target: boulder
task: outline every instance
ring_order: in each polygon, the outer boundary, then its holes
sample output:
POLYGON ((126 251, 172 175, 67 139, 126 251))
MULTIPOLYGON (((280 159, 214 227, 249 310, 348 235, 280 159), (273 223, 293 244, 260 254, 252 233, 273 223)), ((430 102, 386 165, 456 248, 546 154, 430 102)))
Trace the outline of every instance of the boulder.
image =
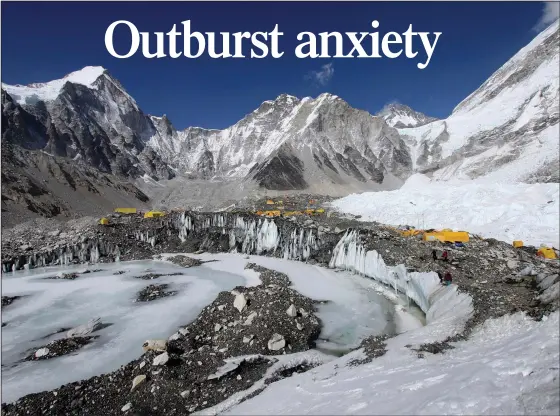
POLYGON ((235 298, 233 305, 239 312, 242 312, 246 306, 247 302, 247 300, 244 294, 240 293, 235 298))
POLYGON ((283 336, 279 334, 275 333, 270 339, 268 342, 268 349, 272 351, 276 351, 280 350, 284 348, 286 344, 286 342, 283 336))
POLYGON ((164 365, 168 362, 169 358, 169 356, 167 352, 165 352, 155 357, 152 364, 154 366, 164 365))
POLYGON ((294 304, 291 304, 289 308, 286 311, 287 315, 291 317, 296 317, 297 315, 297 310, 294 304))
POLYGON ((242 325, 247 326, 251 325, 255 317, 256 319, 257 315, 257 312, 252 312, 247 318, 242 325))
POLYGON ((165 340, 148 340, 142 345, 144 352, 152 350, 155 351, 165 351, 167 348, 167 341, 165 340))
POLYGON ((48 348, 44 347, 39 349, 35 352, 35 357, 38 358, 48 355, 50 351, 48 348))
POLYGON ((67 338, 71 338, 79 336, 86 336, 90 334, 101 327, 102 323, 100 318, 94 318, 86 323, 69 330, 66 334, 67 338))
POLYGON ((146 379, 146 375, 137 375, 133 380, 132 385, 131 392, 135 390, 137 386, 144 382, 146 379))

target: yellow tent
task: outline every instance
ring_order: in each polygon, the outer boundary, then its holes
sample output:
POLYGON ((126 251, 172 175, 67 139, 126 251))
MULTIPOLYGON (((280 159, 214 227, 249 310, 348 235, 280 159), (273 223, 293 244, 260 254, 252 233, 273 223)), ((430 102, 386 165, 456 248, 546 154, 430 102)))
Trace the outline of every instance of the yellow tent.
POLYGON ((117 208, 113 211, 117 213, 128 214, 133 214, 137 213, 137 209, 135 208, 117 208))
POLYGON ((415 236, 422 233, 424 231, 415 229, 409 229, 411 230, 407 230, 399 231, 403 237, 410 237, 415 236))
POLYGON ((515 248, 519 248, 524 246, 523 241, 519 240, 515 240, 514 242, 513 240, 513 247, 515 248))
POLYGON ((109 219, 104 217, 100 219, 99 224, 102 225, 108 225, 109 223, 109 219))
POLYGON ((272 200, 268 200, 267 199, 266 204, 270 205, 274 205, 274 201, 272 200))
POLYGON ((144 218, 152 218, 164 216, 165 214, 164 212, 156 211, 149 211, 144 214, 144 218))
POLYGON ((445 231, 438 231, 434 232, 427 232, 423 234, 423 241, 434 241, 438 240, 441 242, 469 242, 469 234, 464 231, 453 232, 445 231))
POLYGON ((555 259, 558 257, 557 256, 555 252, 552 248, 546 247, 541 247, 537 252, 537 256, 542 257, 549 259, 555 259))

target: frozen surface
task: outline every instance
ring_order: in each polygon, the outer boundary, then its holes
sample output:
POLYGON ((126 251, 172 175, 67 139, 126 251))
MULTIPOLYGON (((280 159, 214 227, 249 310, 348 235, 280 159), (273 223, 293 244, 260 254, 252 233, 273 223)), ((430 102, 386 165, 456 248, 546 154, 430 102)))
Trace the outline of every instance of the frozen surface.
POLYGON ((423 313, 415 306, 399 296, 388 297, 384 295, 384 288, 375 281, 344 271, 336 271, 303 263, 275 258, 223 253, 218 255, 202 254, 194 257, 205 259, 218 259, 218 262, 207 263, 207 266, 220 270, 227 270, 241 275, 246 264, 250 262, 284 273, 289 277, 296 291, 315 300, 329 300, 333 302, 318 306, 318 315, 324 326, 317 345, 327 350, 343 350, 358 346, 363 338, 373 334, 401 332, 423 325, 423 313))
MULTIPOLYGON (((2 295, 29 295, 16 301, 2 310, 2 321, 9 324, 2 329, 2 402, 10 402, 26 394, 55 388, 63 384, 112 371, 142 355, 142 343, 148 339, 168 338, 180 326, 186 325, 196 318, 201 309, 212 301, 221 290, 231 290, 234 286, 246 284, 243 276, 202 266, 187 269, 156 260, 95 265, 105 271, 81 275, 75 280, 45 280, 44 277, 55 275, 60 268, 37 269, 25 272, 2 274, 2 295), (55 338, 40 339, 62 328, 72 328, 97 317, 101 318, 101 322, 114 324, 95 333, 99 338, 75 354, 37 362, 24 362, 14 366, 16 362, 24 358, 29 349, 35 349, 55 338), (178 290, 176 295, 149 302, 134 303, 137 292, 147 285, 169 283, 169 290, 178 290), (152 280, 142 280, 133 277, 148 273, 147 269, 154 273, 186 273, 178 276, 165 276, 152 280), (116 270, 126 270, 126 274, 112 275, 116 270)), ((63 268, 65 272, 69 270, 84 270, 82 266, 77 268, 63 268)))
POLYGON ((357 367, 349 367, 345 365, 357 352, 322 365, 311 371, 271 384, 260 395, 239 404, 232 398, 204 412, 204 414, 260 415, 265 414, 359 414, 368 415, 407 414, 452 414, 509 415, 513 414, 556 415, 560 412, 559 395, 559 314, 556 312, 541 322, 536 322, 520 313, 488 321, 467 341, 454 344, 456 348, 437 355, 426 353, 423 359, 404 345, 415 345, 431 333, 430 325, 398 336, 388 341, 388 352, 371 363, 357 367))
POLYGON ((545 244, 559 247, 559 184, 490 183, 482 180, 468 181, 435 182, 422 175, 418 174, 411 177, 399 190, 382 192, 370 192, 355 194, 333 201, 332 206, 340 211, 363 216, 360 220, 372 220, 391 225, 408 225, 420 228, 451 228, 505 241, 522 240, 526 244, 538 246, 545 244))
POLYGON ((374 281, 345 272, 338 272, 288 260, 233 254, 194 256, 207 260, 218 260, 196 267, 185 269, 164 261, 139 261, 97 265, 89 268, 100 268, 104 271, 80 275, 76 280, 49 280, 43 278, 57 274, 60 270, 69 271, 85 270, 85 266, 77 267, 39 269, 3 274, 3 295, 27 295, 3 310, 1 319, 9 324, 2 329, 2 402, 10 402, 26 394, 55 388, 63 384, 111 371, 141 355, 143 342, 148 339, 166 339, 180 327, 189 324, 207 304, 211 303, 219 292, 240 285, 254 286, 260 284, 259 273, 244 268, 247 263, 252 262, 288 274, 296 290, 314 299, 333 301, 319 307, 319 315, 324 325, 319 344, 324 350, 344 351, 357 346, 364 337, 373 334, 408 330, 423 326, 422 312, 391 292, 387 294, 391 300, 382 294, 384 289, 374 281), (103 323, 113 324, 94 333, 101 337, 72 355, 36 362, 19 362, 29 353, 52 340, 63 337, 64 333, 45 338, 62 328, 72 328, 87 322, 93 318, 100 318, 103 323), (147 285, 169 283, 169 290, 177 290, 178 294, 150 302, 134 303, 137 292, 147 285), (185 275, 159 277, 153 281, 133 278, 149 272, 161 274, 181 272, 185 275), (120 275, 113 275, 118 270, 127 271, 120 275))

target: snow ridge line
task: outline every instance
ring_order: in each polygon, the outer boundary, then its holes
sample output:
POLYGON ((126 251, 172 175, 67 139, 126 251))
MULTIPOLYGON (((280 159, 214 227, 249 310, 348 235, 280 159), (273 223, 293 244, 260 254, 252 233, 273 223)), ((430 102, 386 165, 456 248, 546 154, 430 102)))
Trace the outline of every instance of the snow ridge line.
POLYGON ((453 284, 447 287, 442 287, 436 272, 407 272, 405 265, 387 266, 379 253, 375 250, 367 251, 361 243, 358 231, 354 230, 347 230, 335 247, 329 264, 329 268, 338 268, 357 273, 380 282, 394 288, 396 292, 400 292, 415 302, 426 315, 427 326, 436 322, 451 321, 464 325, 474 315, 473 298, 468 294, 459 292, 457 286, 453 284))

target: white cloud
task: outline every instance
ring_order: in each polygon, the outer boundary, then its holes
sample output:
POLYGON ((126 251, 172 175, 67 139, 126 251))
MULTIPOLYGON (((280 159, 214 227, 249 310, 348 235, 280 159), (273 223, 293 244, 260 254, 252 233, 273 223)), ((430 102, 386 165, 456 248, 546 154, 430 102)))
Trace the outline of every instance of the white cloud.
POLYGON ((541 31, 547 27, 552 23, 557 20, 560 16, 560 3, 555 1, 544 2, 543 12, 539 22, 535 25, 534 30, 541 31))
POLYGON ((334 72, 333 63, 330 63, 323 65, 319 71, 312 71, 305 77, 312 80, 318 84, 323 86, 327 84, 333 76, 334 72))

